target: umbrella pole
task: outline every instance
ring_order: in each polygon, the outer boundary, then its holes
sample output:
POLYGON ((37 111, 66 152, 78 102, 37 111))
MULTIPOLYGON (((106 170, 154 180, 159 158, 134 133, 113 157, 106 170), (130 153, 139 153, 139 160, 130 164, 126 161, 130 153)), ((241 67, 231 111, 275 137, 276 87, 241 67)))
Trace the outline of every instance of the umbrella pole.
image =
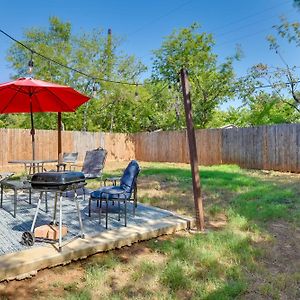
POLYGON ((61 163, 62 153, 62 140, 61 136, 62 128, 62 119, 61 112, 58 112, 58 163, 61 163))
MULTIPOLYGON (((32 160, 35 160, 35 133, 33 117, 32 106, 31 102, 30 104, 31 114, 31 131, 30 131, 32 139, 32 160)), ((33 173, 35 173, 35 164, 33 164, 33 173)))

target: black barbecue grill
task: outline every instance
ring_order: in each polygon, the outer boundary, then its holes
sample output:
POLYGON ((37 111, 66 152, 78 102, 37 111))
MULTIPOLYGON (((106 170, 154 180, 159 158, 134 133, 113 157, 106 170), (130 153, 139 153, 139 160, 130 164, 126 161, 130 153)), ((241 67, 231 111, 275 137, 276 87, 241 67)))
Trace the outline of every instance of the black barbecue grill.
POLYGON ((30 231, 24 232, 22 236, 22 243, 28 246, 32 246, 35 242, 34 229, 40 206, 43 195, 43 193, 51 192, 55 192, 55 197, 53 217, 53 222, 50 224, 57 224, 56 220, 57 206, 57 201, 59 197, 59 240, 58 238, 59 246, 59 250, 61 250, 62 244, 62 203, 63 193, 67 191, 74 191, 74 198, 76 205, 80 225, 81 233, 80 237, 84 238, 83 226, 76 191, 81 188, 83 188, 85 184, 85 175, 81 172, 44 172, 42 173, 37 173, 32 176, 31 182, 31 186, 33 190, 40 192, 40 196, 38 201, 37 208, 30 231))
POLYGON ((32 176, 31 183, 33 189, 46 190, 63 191, 72 189, 77 188, 85 184, 85 175, 81 172, 45 172, 41 173, 37 173, 32 176))

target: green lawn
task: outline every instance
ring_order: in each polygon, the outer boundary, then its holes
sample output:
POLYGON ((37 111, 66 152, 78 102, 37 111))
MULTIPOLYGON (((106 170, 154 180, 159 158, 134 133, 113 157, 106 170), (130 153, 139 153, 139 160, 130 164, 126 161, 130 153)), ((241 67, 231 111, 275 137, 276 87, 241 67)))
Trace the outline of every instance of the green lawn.
MULTIPOLYGON (((57 284, 53 289, 49 288, 48 298, 77 299, 247 299, 300 299, 300 293, 300 264, 297 252, 299 248, 300 212, 300 198, 299 175, 243 170, 233 165, 223 166, 201 167, 200 175, 204 201, 206 232, 202 233, 181 232, 173 236, 166 236, 107 253, 96 255, 79 263, 80 279, 76 278, 71 284, 57 284), (53 296, 60 290, 59 296, 53 296)), ((193 201, 191 175, 189 165, 181 164, 151 163, 142 163, 142 170, 139 180, 139 201, 175 211, 182 214, 193 215, 193 201)), ((120 170, 113 170, 106 175, 117 174, 120 170)))

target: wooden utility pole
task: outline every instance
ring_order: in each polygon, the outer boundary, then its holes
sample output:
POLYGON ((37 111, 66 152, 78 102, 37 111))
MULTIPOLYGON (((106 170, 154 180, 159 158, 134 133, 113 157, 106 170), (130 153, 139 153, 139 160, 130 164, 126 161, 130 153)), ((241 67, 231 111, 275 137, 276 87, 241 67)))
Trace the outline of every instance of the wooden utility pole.
POLYGON ((204 229, 204 217, 202 199, 201 194, 200 179, 198 165, 197 149, 196 144, 195 132, 193 123, 192 112, 191 100, 190 95, 190 91, 188 79, 187 72, 183 67, 180 72, 181 76, 181 80, 185 111, 188 139, 189 148, 190 160, 192 175, 193 188, 195 209, 196 215, 196 223, 197 229, 203 231, 204 229))
POLYGON ((110 29, 108 29, 107 43, 106 47, 104 51, 105 51, 106 62, 105 63, 106 69, 105 67, 105 72, 104 76, 105 74, 108 80, 109 79, 111 78, 112 68, 112 48, 112 30, 110 29))

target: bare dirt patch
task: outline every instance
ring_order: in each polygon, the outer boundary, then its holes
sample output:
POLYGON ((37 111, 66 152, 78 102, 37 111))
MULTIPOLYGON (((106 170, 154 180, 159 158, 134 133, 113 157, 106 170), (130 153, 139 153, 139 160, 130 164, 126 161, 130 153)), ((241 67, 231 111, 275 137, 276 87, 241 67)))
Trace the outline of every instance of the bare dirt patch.
POLYGON ((272 259, 267 261, 266 264, 270 270, 281 273, 282 272, 286 272, 291 273, 300 271, 300 228, 296 228, 289 224, 281 221, 282 222, 271 223, 268 227, 270 233, 274 236, 274 241, 269 248, 270 256, 272 259))
POLYGON ((71 264, 66 266, 60 266, 50 269, 45 269, 38 272, 37 276, 31 278, 18 281, 16 280, 5 282, 0 283, 0 299, 21 299, 25 300, 38 299, 48 299, 50 293, 54 297, 62 297, 66 289, 74 289, 78 288, 84 276, 84 271, 82 267, 81 262, 75 262, 71 264))
POLYGON ((272 238, 271 242, 265 243, 258 246, 265 252, 261 261, 261 271, 255 274, 249 272, 250 287, 245 295, 243 295, 242 299, 270 299, 270 295, 272 299, 300 299, 300 229, 284 221, 276 221, 278 222, 273 222, 268 225, 268 231, 272 238))
MULTIPOLYGON (((64 266, 60 266, 49 269, 45 269, 38 272, 34 277, 22 280, 16 280, 0 283, 0 299, 22 300, 43 299, 55 298, 64 299, 66 292, 76 291, 86 284, 86 267, 89 265, 95 265, 109 255, 109 253, 100 253, 90 257, 85 260, 74 262, 64 266)), ((120 249, 111 251, 119 260, 120 264, 108 271, 105 277, 109 279, 105 284, 105 288, 102 284, 101 291, 94 290, 93 295, 98 299, 121 290, 125 288, 129 288, 132 283, 131 278, 137 267, 142 261, 158 264, 162 263, 166 258, 162 255, 154 252, 147 246, 147 242, 133 244, 131 247, 126 246, 120 249)), ((165 236, 161 239, 170 238, 172 236, 165 236)), ((137 285, 133 289, 138 290, 137 285)))

